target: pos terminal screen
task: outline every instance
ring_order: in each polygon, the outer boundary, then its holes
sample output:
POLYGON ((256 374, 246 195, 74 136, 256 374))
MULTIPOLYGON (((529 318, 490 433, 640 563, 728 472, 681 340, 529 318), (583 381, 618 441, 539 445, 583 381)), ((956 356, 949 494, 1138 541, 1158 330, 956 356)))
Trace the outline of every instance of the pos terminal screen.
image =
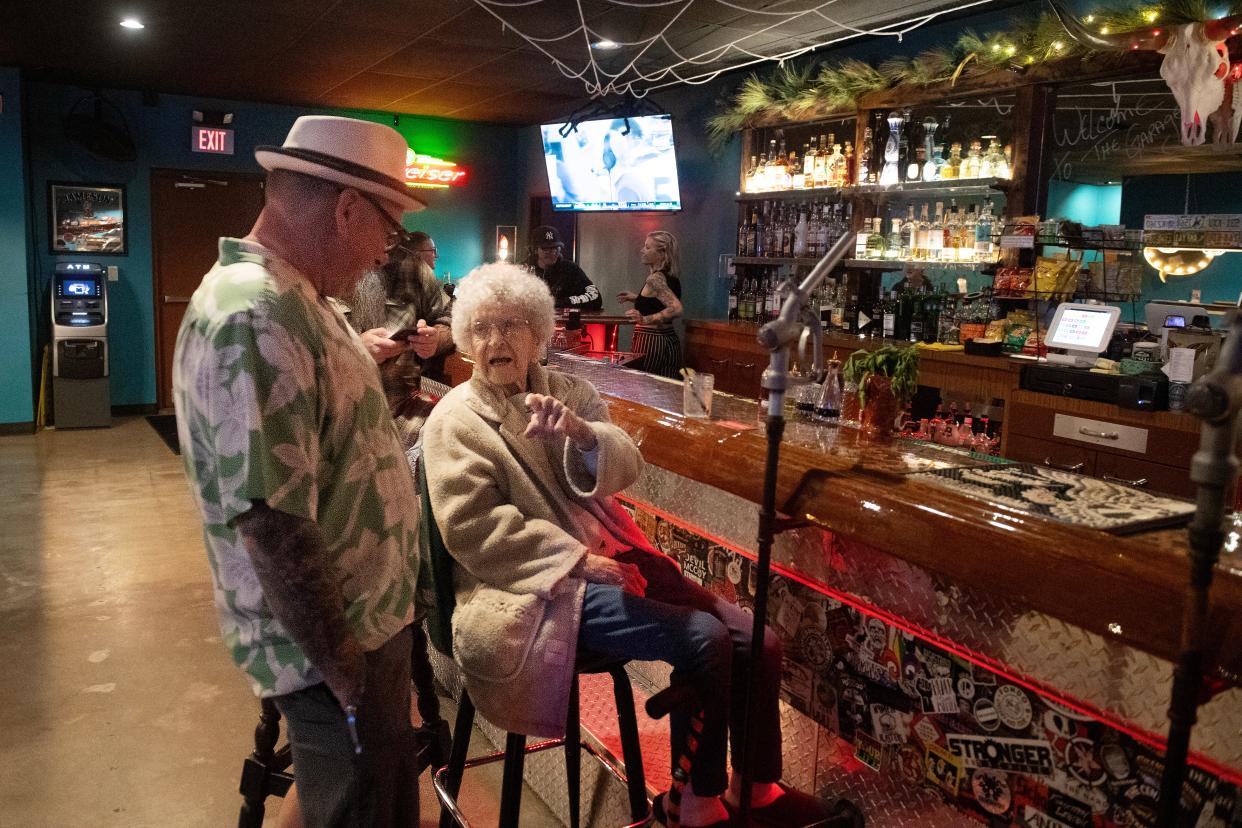
POLYGON ((1058 326, 1048 334, 1047 344, 1068 349, 1097 352, 1104 350, 1108 344, 1106 338, 1110 333, 1110 313, 1105 310, 1093 310, 1081 308, 1068 308, 1060 316, 1058 326))
POLYGON ((83 279, 65 279, 61 284, 61 295, 64 297, 94 297, 98 296, 99 286, 95 280, 83 279))

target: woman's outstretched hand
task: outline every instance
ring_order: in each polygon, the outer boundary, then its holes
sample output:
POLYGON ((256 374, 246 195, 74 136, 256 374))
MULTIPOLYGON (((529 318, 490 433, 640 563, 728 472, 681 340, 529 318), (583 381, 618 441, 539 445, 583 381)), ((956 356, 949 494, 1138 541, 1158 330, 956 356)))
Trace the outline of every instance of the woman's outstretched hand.
POLYGON ((620 562, 603 556, 588 553, 577 568, 577 574, 589 583, 620 586, 625 592, 641 597, 645 595, 647 581, 637 566, 620 562))
POLYGON ((551 396, 531 393, 526 396, 525 403, 528 409, 532 412, 530 421, 524 433, 524 437, 551 440, 563 436, 571 440, 580 451, 592 451, 596 446, 597 442, 594 434, 586 423, 559 400, 551 396))
POLYGON ((616 298, 623 303, 633 303, 637 297, 637 293, 626 291, 622 291, 617 294, 616 298))

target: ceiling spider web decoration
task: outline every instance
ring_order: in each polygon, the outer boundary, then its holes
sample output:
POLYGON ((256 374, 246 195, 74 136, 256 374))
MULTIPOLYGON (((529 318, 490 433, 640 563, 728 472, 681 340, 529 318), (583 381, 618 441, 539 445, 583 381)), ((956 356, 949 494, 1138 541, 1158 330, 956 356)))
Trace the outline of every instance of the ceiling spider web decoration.
POLYGON ((642 98, 652 91, 681 84, 699 85, 708 83, 722 74, 771 60, 783 63, 828 45, 863 36, 894 37, 900 42, 904 35, 947 13, 986 4, 993 0, 973 0, 874 29, 861 28, 836 20, 824 11, 838 0, 830 0, 800 11, 755 10, 727 0, 605 0, 612 5, 642 10, 666 7, 678 7, 666 24, 653 36, 633 41, 612 41, 617 47, 638 49, 636 53, 619 71, 609 72, 596 61, 592 43, 610 39, 588 26, 580 0, 575 0, 578 24, 562 34, 541 37, 524 32, 503 16, 502 12, 550 3, 555 0, 475 0, 476 4, 548 58, 559 72, 568 78, 582 82, 589 97, 593 99, 614 93, 642 98), (771 24, 717 47, 692 55, 682 55, 666 36, 675 22, 696 3, 712 3, 749 14, 772 18, 771 24), (805 18, 816 18, 846 33, 823 41, 774 54, 762 54, 746 47, 746 42, 787 24, 805 18), (549 45, 573 39, 581 38, 586 61, 576 68, 550 52, 549 45), (638 69, 638 61, 658 43, 673 56, 668 64, 652 71, 638 69), (738 56, 736 61, 712 70, 701 68, 724 60, 733 55, 738 56))

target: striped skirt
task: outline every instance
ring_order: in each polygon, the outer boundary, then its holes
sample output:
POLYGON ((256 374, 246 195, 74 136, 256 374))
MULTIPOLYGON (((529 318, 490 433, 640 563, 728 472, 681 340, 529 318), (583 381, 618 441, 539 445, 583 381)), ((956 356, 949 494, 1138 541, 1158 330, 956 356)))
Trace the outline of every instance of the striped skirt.
POLYGON ((638 324, 634 330, 631 347, 632 351, 641 355, 641 359, 632 367, 651 373, 676 379, 681 377, 679 372, 683 365, 680 343, 673 326, 653 327, 638 324))

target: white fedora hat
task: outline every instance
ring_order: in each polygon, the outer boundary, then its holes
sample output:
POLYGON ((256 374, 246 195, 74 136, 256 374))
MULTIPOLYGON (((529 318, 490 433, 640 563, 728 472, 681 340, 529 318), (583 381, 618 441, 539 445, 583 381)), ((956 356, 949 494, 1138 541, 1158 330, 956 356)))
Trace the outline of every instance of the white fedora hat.
POLYGON ((256 160, 266 170, 288 170, 323 179, 373 195, 399 207, 404 213, 423 210, 427 205, 412 196, 403 181, 407 147, 405 139, 395 130, 383 124, 344 117, 311 115, 298 117, 281 146, 258 146, 255 151, 256 160))

